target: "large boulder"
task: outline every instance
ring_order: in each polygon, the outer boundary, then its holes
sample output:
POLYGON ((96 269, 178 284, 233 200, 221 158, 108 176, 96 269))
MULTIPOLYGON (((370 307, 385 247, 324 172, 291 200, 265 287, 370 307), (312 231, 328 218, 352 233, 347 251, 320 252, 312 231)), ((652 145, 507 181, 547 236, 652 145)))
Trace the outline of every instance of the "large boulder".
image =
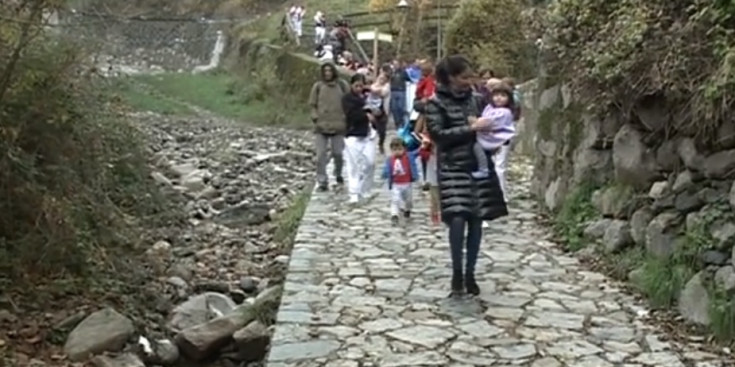
POLYGON ((704 161, 703 171, 706 177, 715 179, 719 179, 731 177, 735 174, 735 149, 729 150, 718 152, 706 157, 704 161))
POLYGON ((181 353, 194 360, 199 361, 206 359, 214 354, 231 341, 235 333, 246 326, 257 318, 259 314, 263 312, 264 307, 277 307, 277 302, 281 292, 281 287, 273 287, 265 290, 258 296, 252 304, 247 303, 238 306, 229 313, 201 324, 184 329, 176 335, 176 341, 181 353))
POLYGON ((716 142, 720 148, 725 149, 735 149, 735 123, 732 121, 724 121, 718 128, 717 135, 717 140, 716 142))
POLYGON ((132 336, 135 331, 134 326, 131 320, 111 308, 106 308, 91 314, 72 330, 68 337, 64 347, 64 351, 71 361, 83 361, 88 359, 94 355, 109 351, 114 352, 121 350, 128 339, 132 336))
POLYGON ((672 191, 675 193, 678 193, 688 189, 692 188, 694 184, 694 175, 692 171, 688 170, 684 170, 678 174, 676 178, 672 187, 672 191))
POLYGON ((634 242, 640 245, 644 245, 646 240, 646 231, 648 225, 654 217, 654 213, 651 209, 647 207, 643 207, 634 212, 630 220, 631 232, 631 236, 634 242))
POLYGON ((187 328, 204 323, 218 316, 230 313, 236 306, 235 302, 230 298, 224 294, 213 292, 207 292, 192 297, 174 308, 171 312, 168 327, 173 332, 178 332, 187 328))
POLYGON ((591 201, 600 214, 605 217, 620 218, 624 218, 629 214, 630 204, 632 203, 633 195, 632 197, 633 191, 627 188, 620 186, 611 186, 595 191, 592 196, 591 201))
POLYGON ((653 153, 643 142, 643 135, 631 125, 626 123, 615 135, 613 146, 613 162, 615 170, 615 176, 619 182, 639 188, 645 188, 658 177, 658 173, 656 169, 655 159, 653 153))
POLYGON ((647 96, 642 102, 638 104, 634 110, 635 114, 643 125, 650 131, 661 131, 669 124, 671 116, 663 98, 659 96, 647 96))
POLYGON ((684 138, 679 140, 677 146, 677 151, 686 168, 695 171, 701 171, 704 163, 704 158, 698 151, 695 143, 693 139, 689 138, 684 138))
POLYGON ((720 220, 710 225, 710 234, 715 242, 716 247, 723 250, 733 248, 735 247, 735 223, 728 221, 724 220, 720 220))
POLYGON ((545 190, 544 199, 547 209, 554 211, 560 208, 562 201, 566 195, 567 191, 567 187, 566 183, 562 177, 559 177, 551 183, 545 190))
POLYGON ((604 234, 602 242, 606 250, 611 253, 618 252, 623 249, 628 245, 633 243, 633 239, 631 235, 631 228, 628 222, 621 220, 613 220, 607 228, 604 234))
POLYGON ((237 331, 233 334, 233 338, 236 349, 237 359, 246 362, 253 362, 263 359, 267 353, 270 340, 270 335, 267 327, 258 321, 253 321, 243 328, 237 331))
POLYGON ((646 237, 645 246, 648 253, 660 258, 665 258, 671 255, 676 250, 676 233, 675 228, 681 222, 681 218, 677 212, 664 212, 653 218, 646 228, 646 237))
POLYGON ((697 324, 706 326, 710 324, 709 310, 710 306, 710 297, 704 284, 703 273, 701 272, 693 276, 686 284, 679 296, 678 303, 678 309, 680 314, 688 321, 697 324))
POLYGON ((561 101, 561 85, 554 85, 542 91, 539 97, 538 110, 541 110, 553 108, 559 105, 561 101))
POLYGON ((610 178, 613 166, 612 152, 608 150, 598 150, 586 148, 580 148, 575 151, 574 157, 573 174, 573 183, 590 182, 600 184, 607 182, 610 178))
POLYGON ((136 355, 127 353, 113 357, 111 356, 98 356, 94 358, 91 362, 96 367, 147 367, 136 355))
POLYGON ((592 222, 587 225, 583 233, 586 238, 591 239, 598 239, 602 238, 613 221, 613 219, 606 218, 602 218, 592 222))
POLYGON ((735 290, 735 268, 731 265, 727 265, 718 269, 715 274, 714 279, 716 284, 722 289, 728 292, 735 290))
POLYGON ((666 140, 656 149, 656 162, 661 169, 665 171, 675 171, 681 164, 680 158, 677 153, 677 142, 674 140, 666 140))

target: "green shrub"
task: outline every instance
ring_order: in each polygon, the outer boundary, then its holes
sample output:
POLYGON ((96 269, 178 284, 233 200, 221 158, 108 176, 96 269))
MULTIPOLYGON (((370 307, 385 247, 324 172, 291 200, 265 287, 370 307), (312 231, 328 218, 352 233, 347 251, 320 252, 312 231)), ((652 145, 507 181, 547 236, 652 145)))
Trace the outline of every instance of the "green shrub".
POLYGON ((140 131, 105 108, 111 101, 100 92, 98 81, 83 68, 85 57, 78 47, 69 41, 44 33, 40 18, 32 12, 36 9, 59 5, 59 2, 29 0, 22 3, 21 11, 0 5, 0 16, 20 21, 0 23, 0 45, 17 45, 15 49, 0 47, 0 192, 5 194, 0 203, 0 273, 13 279, 69 273, 83 273, 91 263, 120 249, 130 252, 130 246, 136 244, 139 231, 147 221, 146 217, 160 212, 163 203, 150 179, 140 131))
POLYGON ((715 336, 721 340, 731 340, 735 339, 735 299, 733 293, 714 286, 708 290, 711 300, 709 312, 710 320, 710 328, 715 336))
POLYGON ((567 249, 573 251, 583 248, 587 243, 583 235, 585 227, 589 221, 598 215, 597 211, 591 202, 591 196, 595 190, 595 186, 589 183, 582 183, 573 190, 565 199, 559 211, 555 216, 554 227, 555 232, 561 237, 567 249))
POLYGON ((640 267, 645 257, 645 249, 640 246, 632 246, 618 253, 605 254, 606 263, 604 264, 605 268, 610 275, 616 279, 624 280, 628 279, 630 272, 640 267))
POLYGON ((712 248, 713 242, 707 230, 707 222, 703 222, 698 225, 683 232, 683 236, 676 242, 674 252, 670 257, 662 259, 648 256, 644 263, 639 281, 637 285, 648 298, 652 305, 659 307, 670 307, 675 303, 680 292, 693 275, 703 267, 700 261, 700 254, 705 250, 712 248))
POLYGON ((651 304, 656 307, 670 307, 674 305, 681 290, 687 282, 695 273, 690 267, 680 263, 673 259, 662 259, 650 257, 645 260, 642 269, 641 276, 637 285, 646 296, 651 304))
POLYGON ((274 240, 282 246, 289 249, 293 244, 297 231, 311 197, 311 188, 309 187, 297 196, 294 199, 290 207, 278 216, 277 223, 274 235, 274 240))
POLYGON ((587 99, 603 112, 615 108, 627 112, 637 104, 651 101, 650 97, 660 98, 671 113, 672 121, 666 128, 699 134, 702 138, 713 138, 719 123, 729 118, 735 102, 735 73, 732 67, 735 57, 735 25, 732 21, 735 5, 729 0, 702 1, 637 0, 623 1, 591 0, 557 0, 551 2, 545 22, 545 46, 550 67, 587 99))

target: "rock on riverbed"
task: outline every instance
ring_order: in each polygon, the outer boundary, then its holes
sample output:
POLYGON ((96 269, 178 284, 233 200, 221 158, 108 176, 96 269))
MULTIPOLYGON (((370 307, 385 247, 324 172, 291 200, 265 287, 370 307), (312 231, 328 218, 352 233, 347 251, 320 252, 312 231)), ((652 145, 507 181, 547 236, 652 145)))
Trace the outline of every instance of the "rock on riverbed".
POLYGON ((262 319, 263 309, 277 307, 278 288, 273 286, 280 281, 285 269, 283 248, 272 242, 274 220, 313 179, 313 154, 308 132, 255 127, 209 118, 179 119, 144 113, 132 115, 148 138, 153 178, 184 213, 183 219, 160 231, 158 238, 151 239, 145 255, 152 265, 149 278, 142 291, 153 301, 145 305, 125 305, 125 309, 105 308, 95 312, 81 311, 65 321, 64 329, 70 331, 64 352, 74 361, 92 360, 93 365, 104 367, 134 367, 171 364, 182 358, 197 359, 216 357, 231 361, 238 365, 259 360, 265 355, 270 339, 269 330, 262 319))

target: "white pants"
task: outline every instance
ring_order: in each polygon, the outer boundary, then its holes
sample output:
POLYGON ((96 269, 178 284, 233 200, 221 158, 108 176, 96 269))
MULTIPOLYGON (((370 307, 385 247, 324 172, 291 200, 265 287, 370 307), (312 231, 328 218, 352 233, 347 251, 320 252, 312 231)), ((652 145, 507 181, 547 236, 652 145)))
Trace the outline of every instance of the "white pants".
POLYGON ((324 39, 326 35, 326 28, 324 27, 315 27, 315 42, 316 44, 320 44, 324 39))
POLYGON ((414 111, 413 108, 415 97, 416 89, 417 85, 413 83, 407 81, 406 86, 406 112, 408 116, 411 116, 411 113, 414 111))
POLYGON ((345 138, 345 145, 344 156, 346 163, 347 172, 348 190, 351 200, 359 199, 369 194, 374 182, 376 147, 375 137, 369 137, 365 138, 351 137, 345 138))
POLYGON ((507 167, 507 161, 510 149, 510 145, 502 145, 497 153, 493 157, 495 169, 504 197, 507 203, 508 198, 507 191, 507 183, 505 175, 507 167))
POLYGON ((399 215, 403 211, 409 211, 413 208, 412 186, 409 182, 408 184, 393 184, 391 188, 391 202, 390 206, 391 216, 395 216, 399 215))
POLYGON ((295 30, 297 37, 301 37, 302 35, 302 20, 301 22, 300 20, 295 23, 295 30))

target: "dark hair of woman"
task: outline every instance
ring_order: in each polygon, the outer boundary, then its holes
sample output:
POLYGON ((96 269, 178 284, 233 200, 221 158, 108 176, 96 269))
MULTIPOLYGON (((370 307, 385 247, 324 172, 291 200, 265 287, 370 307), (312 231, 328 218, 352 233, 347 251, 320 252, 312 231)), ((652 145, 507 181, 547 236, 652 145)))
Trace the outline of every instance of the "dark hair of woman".
POLYGON ((488 78, 492 78, 496 77, 496 76, 493 70, 488 68, 487 68, 480 70, 479 75, 482 77, 488 78))
POLYGON ((451 55, 441 60, 437 65, 435 71, 436 80, 441 84, 448 85, 450 84, 450 77, 459 75, 471 68, 471 63, 467 58, 461 55, 451 55))
POLYGON ((350 80, 350 84, 353 84, 359 81, 360 82, 361 82, 364 84, 366 81, 366 79, 364 75, 360 73, 356 73, 354 74, 353 74, 350 80))

